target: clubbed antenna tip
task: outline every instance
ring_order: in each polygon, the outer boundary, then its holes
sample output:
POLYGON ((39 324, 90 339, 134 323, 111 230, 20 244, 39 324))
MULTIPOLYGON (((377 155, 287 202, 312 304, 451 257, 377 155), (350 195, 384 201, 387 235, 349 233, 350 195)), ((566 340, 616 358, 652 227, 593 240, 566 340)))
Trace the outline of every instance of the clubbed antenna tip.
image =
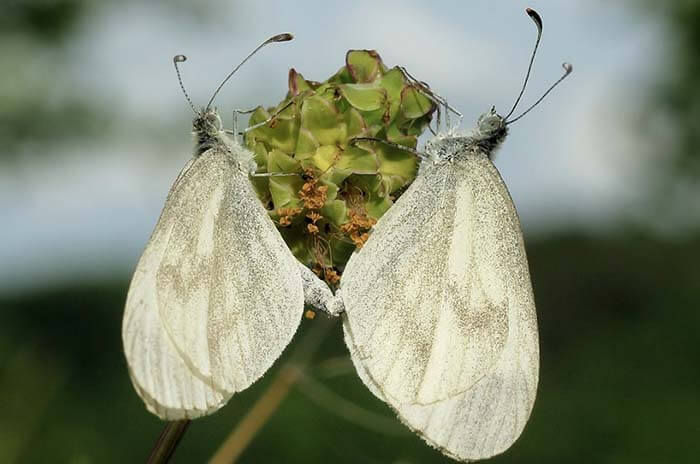
POLYGON ((526 8, 526 12, 535 23, 537 27, 540 31, 543 29, 543 24, 541 16, 533 9, 529 8, 526 8))
POLYGON ((510 125, 520 119, 528 113, 534 108, 556 87, 568 76, 570 75, 573 70, 573 65, 567 62, 563 62, 562 66, 564 70, 564 74, 553 84, 548 88, 545 92, 537 101, 521 114, 517 117, 509 121, 506 121, 506 124, 510 125))
POLYGON ((289 33, 281 33, 283 34, 278 34, 271 37, 262 43, 257 47, 232 70, 221 83, 214 92, 212 96, 207 104, 206 108, 210 108, 216 96, 221 89, 224 85, 236 72, 243 64, 262 48, 270 43, 283 42, 289 41, 293 39, 293 35, 289 33))
POLYGON ((293 40, 294 36, 290 33, 281 33, 283 34, 278 34, 268 39, 265 43, 280 42, 284 42, 293 40))

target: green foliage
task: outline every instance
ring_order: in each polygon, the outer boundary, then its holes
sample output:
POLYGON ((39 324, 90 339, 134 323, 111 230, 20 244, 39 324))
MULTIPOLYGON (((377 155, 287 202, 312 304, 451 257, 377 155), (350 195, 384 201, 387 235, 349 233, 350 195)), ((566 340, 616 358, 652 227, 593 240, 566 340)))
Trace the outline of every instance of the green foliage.
POLYGON ((0 88, 9 90, 0 93, 0 159, 4 156, 18 157, 26 152, 46 153, 46 145, 96 132, 103 128, 107 119, 88 99, 64 90, 65 66, 65 47, 68 40, 75 32, 89 5, 83 0, 29 0, 25 1, 9 1, 0 15, 0 53, 3 57, 3 68, 6 72, 0 73, 0 88))
POLYGON ((15 1, 11 0, 4 6, 0 21, 0 29, 7 33, 28 33, 50 44, 67 36, 80 18, 87 4, 84 0, 33 0, 15 1))
MULTIPOLYGON (((0 55, 2 59, 2 71, 0 77, 0 162, 5 158, 12 162, 28 155, 48 156, 73 142, 95 141, 114 130, 115 117, 114 104, 109 93, 100 95, 88 92, 77 83, 73 82, 76 69, 69 69, 73 63, 84 61, 74 59, 73 52, 81 53, 80 35, 86 33, 86 21, 103 20, 98 11, 116 6, 123 8, 128 1, 136 4, 136 0, 93 2, 86 0, 10 0, 3 3, 0 18, 0 55)), ((192 3, 181 0, 174 0, 155 6, 174 15, 187 16, 188 21, 215 17, 217 9, 208 1, 192 3)), ((94 70, 94 79, 100 79, 100 70, 94 70)))
POLYGON ((250 118, 250 126, 263 125, 246 133, 246 143, 255 154, 260 171, 288 175, 253 179, 259 195, 278 225, 283 236, 296 256, 332 284, 338 283, 339 274, 351 253, 366 240, 369 229, 413 180, 417 169, 417 159, 411 152, 375 141, 355 141, 359 137, 370 137, 412 148, 416 148, 417 138, 430 122, 435 105, 413 85, 408 83, 399 68, 387 69, 376 52, 367 50, 352 50, 347 53, 345 66, 323 83, 309 81, 293 69, 289 73, 289 91, 285 99, 272 109, 258 108, 250 118))

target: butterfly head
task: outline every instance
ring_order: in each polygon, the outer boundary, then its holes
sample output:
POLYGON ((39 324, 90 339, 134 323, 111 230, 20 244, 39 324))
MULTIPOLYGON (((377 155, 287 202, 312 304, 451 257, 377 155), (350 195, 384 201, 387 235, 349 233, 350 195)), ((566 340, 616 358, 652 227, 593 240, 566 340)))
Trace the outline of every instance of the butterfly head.
POLYGON ((481 115, 478 120, 472 136, 475 142, 491 150, 501 144, 507 135, 508 131, 506 120, 495 111, 495 107, 492 107, 491 110, 481 115))
POLYGON ((215 109, 205 108, 198 112, 193 122, 193 126, 194 130, 198 135, 203 136, 215 137, 221 132, 223 125, 220 117, 215 109))
POLYGON ((215 109, 205 108, 198 112, 193 122, 193 128, 196 138, 197 154, 200 154, 213 146, 222 134, 223 124, 220 117, 215 109))
POLYGON ((507 127, 505 118, 496 113, 495 108, 492 108, 491 110, 481 115, 478 120, 476 128, 474 132, 475 138, 484 139, 492 139, 501 141, 507 134, 507 127))

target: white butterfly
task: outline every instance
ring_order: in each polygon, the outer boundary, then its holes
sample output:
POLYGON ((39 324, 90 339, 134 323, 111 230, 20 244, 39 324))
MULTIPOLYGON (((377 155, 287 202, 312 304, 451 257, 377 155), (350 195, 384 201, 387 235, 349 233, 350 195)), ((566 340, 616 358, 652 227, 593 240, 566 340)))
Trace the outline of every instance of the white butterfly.
MULTIPOLYGON (((163 419, 172 420, 197 417, 217 410, 235 393, 247 388, 271 366, 291 340, 300 322, 304 306, 304 287, 316 279, 315 275, 295 259, 254 192, 249 177, 253 154, 223 132, 220 116, 210 107, 216 92, 206 108, 196 113, 193 125, 197 141, 195 156, 184 168, 171 188, 159 220, 134 273, 128 294, 123 322, 123 342, 132 382, 149 410, 163 419)), ((318 290, 310 293, 310 303, 328 297, 329 291, 318 290)), ((246 59, 267 43, 291 40, 291 35, 283 34, 268 39, 246 59)), ((174 60, 179 79, 178 63, 186 59, 180 54, 174 60)))
MULTIPOLYGON (((345 339, 358 374, 371 391, 395 410, 402 421, 430 444, 447 455, 460 460, 483 459, 503 452, 519 437, 532 410, 538 382, 539 354, 536 312, 519 220, 508 190, 490 158, 507 134, 509 124, 521 117, 506 121, 521 99, 522 91, 509 115, 504 118, 492 110, 481 116, 475 129, 469 134, 444 133, 428 142, 419 174, 409 188, 376 224, 367 243, 347 262, 335 302, 329 303, 331 312, 342 312, 345 339)), ((532 10, 527 10, 539 29, 533 60, 541 32, 541 18, 532 10)), ((425 89, 437 102, 456 112, 439 96, 425 89)), ((564 63, 566 73, 545 94, 571 72, 571 65, 564 63)))

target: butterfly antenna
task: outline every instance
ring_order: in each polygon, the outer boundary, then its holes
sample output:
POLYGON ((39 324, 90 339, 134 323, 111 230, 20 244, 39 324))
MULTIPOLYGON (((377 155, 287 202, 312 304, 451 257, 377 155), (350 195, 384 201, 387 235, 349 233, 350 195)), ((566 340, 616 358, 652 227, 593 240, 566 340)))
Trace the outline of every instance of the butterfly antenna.
POLYGON ((539 99, 526 110, 521 114, 517 117, 509 121, 506 121, 506 124, 510 125, 520 119, 528 113, 533 109, 556 87, 573 71, 573 67, 569 62, 565 62, 561 64, 564 69, 564 74, 553 84, 549 88, 539 99))
POLYGON ((230 72, 217 88, 214 92, 212 96, 207 104, 206 108, 209 109, 218 93, 221 89, 226 83, 237 71, 244 63, 254 55, 262 48, 270 43, 291 41, 294 38, 292 34, 288 33, 283 33, 271 37, 262 43, 256 48, 244 59, 230 72))
POLYGON ((185 62, 188 58, 184 55, 180 55, 173 56, 173 62, 176 72, 178 81, 182 91, 187 101, 191 107, 195 114, 197 114, 197 111, 194 106, 184 86, 179 68, 178 63, 185 62))
POLYGON ((533 51, 530 59, 523 85, 517 98, 511 109, 504 119, 508 119, 512 115, 522 98, 527 85, 541 38, 543 27, 543 23, 539 14, 534 10, 530 8, 526 8, 526 12, 534 22, 537 28, 537 36, 533 51))

